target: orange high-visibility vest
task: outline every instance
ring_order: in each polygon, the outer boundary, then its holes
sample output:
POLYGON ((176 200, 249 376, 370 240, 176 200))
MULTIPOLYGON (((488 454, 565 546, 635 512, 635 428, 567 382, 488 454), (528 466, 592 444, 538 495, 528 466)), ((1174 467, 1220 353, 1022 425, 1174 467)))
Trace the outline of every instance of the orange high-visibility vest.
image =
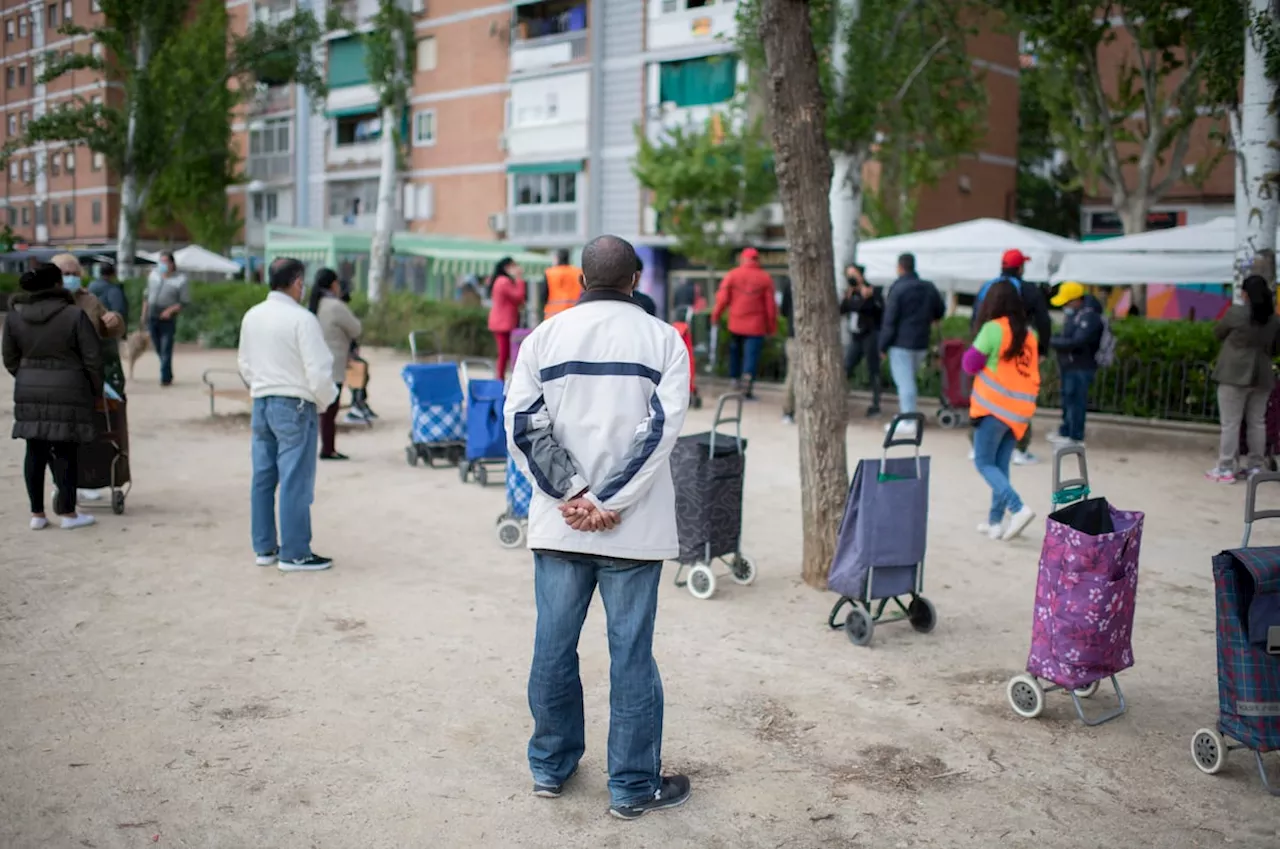
POLYGON ((1036 409, 1040 383, 1038 345, 1035 335, 1029 328, 1022 352, 1012 360, 1004 359, 1004 353, 1009 349, 1012 339, 1012 330, 1007 317, 994 320, 1002 329, 999 358, 995 370, 988 365, 974 379, 970 405, 970 416, 974 418, 991 415, 1008 425, 1018 440, 1024 436, 1036 409))
POLYGON ((578 300, 582 292, 580 281, 581 270, 576 267, 570 266, 553 266, 546 271, 546 278, 548 289, 547 302, 544 306, 544 317, 549 318, 573 306, 578 300))

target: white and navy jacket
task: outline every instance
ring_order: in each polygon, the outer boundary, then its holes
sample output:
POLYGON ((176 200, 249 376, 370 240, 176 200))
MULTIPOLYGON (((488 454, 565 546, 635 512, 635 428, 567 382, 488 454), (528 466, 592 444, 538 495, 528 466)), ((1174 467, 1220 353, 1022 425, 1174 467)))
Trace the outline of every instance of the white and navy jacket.
POLYGON ((521 344, 504 407, 509 448, 514 460, 533 485, 528 534, 528 548, 643 561, 669 560, 678 554, 674 492, 668 459, 683 425, 689 401, 690 369, 687 350, 675 328, 649 315, 624 293, 608 290, 588 290, 576 305, 539 325, 521 344), (578 532, 566 525, 558 507, 585 490, 588 498, 603 508, 621 513, 619 527, 606 532, 578 532))

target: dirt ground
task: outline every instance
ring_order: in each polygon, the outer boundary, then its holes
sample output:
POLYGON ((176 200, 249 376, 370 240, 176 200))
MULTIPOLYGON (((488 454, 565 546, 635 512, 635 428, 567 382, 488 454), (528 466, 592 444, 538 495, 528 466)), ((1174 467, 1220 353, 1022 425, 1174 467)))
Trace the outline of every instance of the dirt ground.
MULTIPOLYGON (((1210 555, 1239 542, 1243 487, 1214 487, 1202 479, 1208 453, 1092 449, 1094 489, 1121 507, 1147 511, 1135 644, 1137 666, 1121 676, 1131 712, 1095 730, 1080 725, 1067 697, 1052 693, 1042 719, 1019 720, 1006 704, 1005 683, 1025 662, 1042 524, 1016 545, 993 544, 975 533, 988 493, 967 459, 963 432, 928 431, 926 446, 934 462, 926 591, 941 615, 937 630, 926 637, 901 624, 878 629, 873 648, 856 648, 825 624, 833 598, 797 581, 800 528, 796 435, 768 399, 750 407, 744 551, 759 564, 754 587, 723 581, 715 598, 701 602, 664 580, 656 646, 666 690, 665 766, 691 775, 695 794, 684 809, 624 824, 606 816, 607 653, 600 608, 592 610, 581 647, 590 728, 585 768, 560 801, 533 799, 523 753, 530 725, 524 692, 534 622, 529 554, 500 549, 493 534, 503 490, 460 484, 454 471, 408 468, 403 457, 409 406, 393 355, 376 356, 371 401, 384 417, 376 428, 339 437, 352 462, 321 466, 315 510, 316 549, 337 559, 329 573, 289 575, 253 566, 248 533, 249 438, 243 404, 222 404, 242 415, 210 420, 198 377, 206 366, 234 367, 234 354, 183 349, 176 358, 177 386, 161 391, 153 356, 142 361, 130 392, 135 487, 120 518, 100 507, 98 527, 72 533, 27 531, 20 442, 0 440, 0 847, 64 849, 153 846, 304 849, 392 847, 1038 847, 1275 847, 1280 844, 1280 801, 1264 795, 1250 757, 1237 753, 1219 777, 1201 776, 1189 757, 1190 734, 1217 717, 1210 555)), ((1050 471, 1042 465, 1015 470, 1015 484, 1041 514, 1047 512, 1050 471)), ((856 420, 849 429, 850 457, 878 454, 879 428, 856 420)), ((11 380, 0 378, 0 428, 11 421, 11 380)), ((1255 534, 1258 542, 1280 542, 1278 524, 1255 534)), ((705 428, 711 413, 705 409, 687 427, 705 428)))

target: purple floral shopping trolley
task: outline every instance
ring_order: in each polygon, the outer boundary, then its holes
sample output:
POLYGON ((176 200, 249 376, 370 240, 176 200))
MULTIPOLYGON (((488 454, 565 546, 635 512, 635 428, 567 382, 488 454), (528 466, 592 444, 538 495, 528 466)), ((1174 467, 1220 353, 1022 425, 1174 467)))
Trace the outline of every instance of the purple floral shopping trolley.
POLYGON ((1053 464, 1053 500, 1060 507, 1049 516, 1039 565, 1031 644, 1026 673, 1010 679, 1006 693, 1015 714, 1032 719, 1043 713, 1045 693, 1060 690, 1070 693, 1080 721, 1092 727, 1117 718, 1127 710, 1123 693, 1115 676, 1134 664, 1131 646, 1143 513, 1117 510, 1103 498, 1089 498, 1088 476, 1083 447, 1071 446, 1056 451, 1053 464), (1086 716, 1082 700, 1094 695, 1103 679, 1111 680, 1119 706, 1095 717, 1086 716), (1073 455, 1078 458, 1080 477, 1064 481, 1061 477, 1062 460, 1073 455))

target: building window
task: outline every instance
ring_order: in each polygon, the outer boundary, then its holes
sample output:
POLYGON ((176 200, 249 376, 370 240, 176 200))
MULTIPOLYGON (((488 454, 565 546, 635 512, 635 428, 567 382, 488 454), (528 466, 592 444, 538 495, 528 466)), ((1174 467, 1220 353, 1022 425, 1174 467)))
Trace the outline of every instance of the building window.
POLYGON ((91 167, 93 171, 101 171, 105 166, 105 157, 103 153, 99 152, 94 152, 92 156, 91 167))
POLYGON ((10 180, 15 181, 19 178, 19 163, 15 160, 11 160, 9 164, 9 176, 10 180))
POLYGON ((437 66, 437 42, 435 36, 428 36, 418 41, 417 48, 416 71, 428 71, 435 70, 437 66))
POLYGON ((15 37, 15 20, 11 18, 5 22, 5 31, 6 41, 13 41, 15 37))
POLYGON ((48 25, 51 30, 57 27, 58 23, 58 7, 56 3, 48 5, 47 10, 47 19, 48 25))
POLYGON ((559 205, 571 205, 576 203, 577 174, 572 172, 544 174, 518 174, 514 176, 513 193, 514 204, 518 206, 559 205))
POLYGON ((291 124, 290 119, 278 119, 264 122, 260 127, 250 129, 250 155, 288 154, 291 150, 290 140, 291 132, 291 124))
POLYGON ((91 10, 95 13, 99 13, 103 10, 101 8, 100 0, 92 0, 91 6, 91 10))
POLYGON ((30 14, 24 14, 19 16, 18 21, 18 33, 20 38, 26 38, 28 35, 30 23, 30 14))
POLYGON ((336 121, 336 129, 335 140, 336 146, 344 146, 372 142, 380 139, 382 130, 380 115, 376 110, 356 115, 339 117, 336 121))
POLYGON ((49 158, 49 170, 51 176, 59 176, 61 168, 59 158, 56 153, 49 158))
POLYGON ((22 112, 21 115, 21 128, 25 132, 29 125, 31 117, 31 112, 22 112))
POLYGON ((15 75, 15 70, 12 66, 6 69, 6 88, 8 89, 14 87, 15 75))
POLYGON ((17 208, 10 206, 7 211, 8 224, 12 226, 17 224, 17 208))
POLYGON ((8 116, 8 132, 10 136, 16 135, 18 131, 18 118, 16 114, 12 114, 8 116))
POLYGON ((94 42, 91 48, 91 55, 95 58, 101 60, 104 55, 104 48, 100 42, 94 42))
POLYGON ((675 107, 689 107, 722 103, 732 99, 737 89, 737 57, 730 55, 724 55, 662 63, 659 69, 659 103, 672 103, 675 107))
POLYGON ((54 203, 51 210, 52 225, 57 226, 61 225, 61 211, 59 205, 54 203))
POLYGON ((62 9, 63 21, 70 23, 73 19, 73 0, 64 0, 62 9))
POLYGON ((274 192, 255 193, 252 197, 252 220, 256 223, 266 223, 276 220, 278 216, 278 195, 274 192))
MULTIPOLYGON (((665 14, 677 13, 691 9, 697 9, 704 8, 716 5, 716 0, 662 0, 662 12, 665 14)), ((727 0, 719 0, 722 6, 727 0)))
POLYGON ((430 146, 436 144, 436 109, 417 111, 414 115, 414 125, 413 142, 414 146, 430 146))
POLYGON ((64 166, 67 173, 74 173, 75 169, 75 155, 73 151, 67 151, 64 155, 64 166))
POLYGON ((429 184, 405 184, 403 195, 403 213, 406 220, 430 220, 434 215, 434 198, 433 187, 429 184))
POLYGON ((101 200, 93 200, 91 206, 91 221, 95 224, 101 223, 102 217, 102 204, 101 200))
POLYGON ((27 77, 27 65, 24 63, 18 66, 18 85, 21 86, 26 85, 27 77))
POLYGON ((21 223, 25 226, 30 224, 30 207, 24 205, 21 210, 21 223))
POLYGON ((43 226, 46 222, 46 210, 43 203, 37 203, 35 206, 35 224, 38 226, 43 226))
POLYGON ((64 207, 63 219, 65 224, 70 225, 74 224, 75 220, 75 208, 73 203, 67 203, 64 207))
POLYGON ((32 164, 30 159, 23 159, 21 165, 23 182, 28 184, 32 182, 32 164))

